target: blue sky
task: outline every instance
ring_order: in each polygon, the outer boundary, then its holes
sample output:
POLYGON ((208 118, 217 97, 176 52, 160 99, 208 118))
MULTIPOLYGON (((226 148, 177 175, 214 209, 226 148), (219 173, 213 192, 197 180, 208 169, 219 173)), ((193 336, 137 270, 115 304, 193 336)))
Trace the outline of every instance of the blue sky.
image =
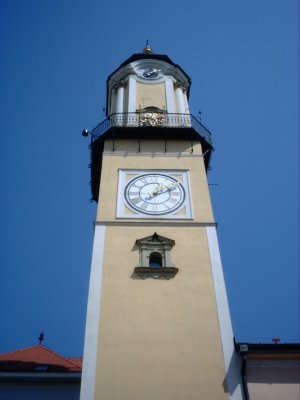
POLYGON ((141 51, 147 38, 157 54, 166 54, 186 71, 192 80, 190 109, 196 117, 200 108, 202 120, 213 133, 214 152, 209 175, 210 188, 216 221, 235 336, 238 341, 269 342, 276 336, 283 342, 299 342, 299 135, 299 91, 298 37, 299 19, 298 0, 239 0, 139 1, 25 0, 12 0, 1 3, 1 94, 1 206, 0 353, 34 345, 41 330, 45 331, 45 345, 67 356, 82 356, 88 285, 96 205, 90 202, 88 141, 80 136, 83 128, 91 129, 102 120, 107 76, 132 54, 141 51))

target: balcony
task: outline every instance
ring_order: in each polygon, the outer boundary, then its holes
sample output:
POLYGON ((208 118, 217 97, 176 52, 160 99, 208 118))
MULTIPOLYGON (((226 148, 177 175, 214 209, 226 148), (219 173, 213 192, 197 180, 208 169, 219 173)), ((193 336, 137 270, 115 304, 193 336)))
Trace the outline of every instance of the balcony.
MULTIPOLYGON (((93 143, 112 128, 160 128, 191 129, 209 144, 212 145, 211 136, 210 132, 203 124, 190 114, 176 114, 151 111, 145 112, 127 113, 113 114, 111 115, 94 128, 91 133, 91 139, 93 143)), ((176 134, 176 131, 172 131, 176 134)))
POLYGON ((104 142, 108 139, 113 141, 113 151, 115 151, 115 141, 120 139, 123 140, 138 140, 140 149, 140 142, 143 140, 164 140, 166 150, 167 148, 167 142, 176 140, 183 141, 191 141, 191 145, 195 141, 200 141, 202 146, 202 151, 205 155, 204 160, 206 170, 208 170, 211 156, 213 149, 210 132, 203 124, 190 114, 174 114, 161 112, 154 110, 143 111, 134 113, 117 113, 111 115, 94 128, 91 132, 91 142, 90 146, 91 152, 91 174, 92 200, 97 201, 98 199, 100 178, 102 165, 102 156, 104 148, 104 142))

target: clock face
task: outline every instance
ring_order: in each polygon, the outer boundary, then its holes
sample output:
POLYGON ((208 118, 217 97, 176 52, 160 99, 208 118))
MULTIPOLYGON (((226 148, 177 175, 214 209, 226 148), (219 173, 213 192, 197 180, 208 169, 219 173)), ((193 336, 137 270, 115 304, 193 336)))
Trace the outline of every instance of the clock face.
POLYGON ((160 65, 158 65, 154 63, 149 63, 143 65, 137 69, 137 74, 142 78, 149 80, 156 80, 164 76, 164 72, 160 65))
POLYGON ((140 175, 130 181, 126 186, 124 190, 124 194, 126 201, 130 208, 146 215, 162 215, 172 213, 180 207, 184 203, 186 195, 183 185, 171 176, 159 173, 148 173, 146 174, 140 175))
POLYGON ((152 67, 148 67, 150 68, 145 69, 143 73, 143 77, 147 79, 157 79, 161 77, 162 75, 162 70, 157 68, 152 67))

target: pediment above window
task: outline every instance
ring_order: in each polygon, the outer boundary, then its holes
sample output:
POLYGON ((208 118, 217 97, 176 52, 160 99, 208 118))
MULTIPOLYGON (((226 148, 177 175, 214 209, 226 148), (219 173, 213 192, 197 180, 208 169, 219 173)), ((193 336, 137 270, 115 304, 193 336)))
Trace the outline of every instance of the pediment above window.
POLYGON ((170 248, 174 246, 175 245, 175 241, 173 240, 159 235, 155 232, 153 235, 145 237, 146 238, 138 239, 136 241, 136 245, 139 246, 143 245, 147 245, 147 244, 152 246, 155 245, 162 245, 162 244, 170 247, 170 248))

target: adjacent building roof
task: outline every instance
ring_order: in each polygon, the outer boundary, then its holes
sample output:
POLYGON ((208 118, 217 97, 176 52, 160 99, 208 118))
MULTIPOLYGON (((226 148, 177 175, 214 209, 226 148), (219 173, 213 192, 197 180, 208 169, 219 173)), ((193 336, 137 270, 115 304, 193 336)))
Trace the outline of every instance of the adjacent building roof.
POLYGON ((31 347, 0 355, 0 372, 81 372, 82 368, 82 358, 66 358, 41 345, 31 347))
POLYGON ((300 361, 300 343, 280 343, 274 344, 266 343, 239 343, 235 342, 235 348, 238 353, 242 356, 247 356, 247 359, 255 361, 256 360, 296 360, 300 361))

